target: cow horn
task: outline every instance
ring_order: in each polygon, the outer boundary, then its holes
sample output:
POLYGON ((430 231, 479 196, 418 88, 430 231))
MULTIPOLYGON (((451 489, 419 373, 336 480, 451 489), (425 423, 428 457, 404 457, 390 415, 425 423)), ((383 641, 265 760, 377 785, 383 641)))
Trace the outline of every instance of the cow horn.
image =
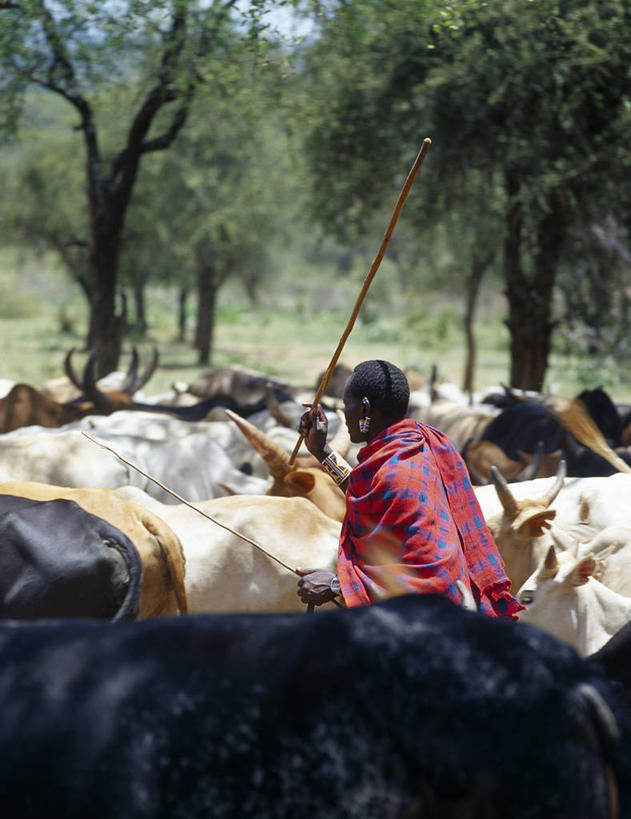
POLYGON ((519 510, 517 503, 512 493, 506 480, 498 468, 494 464, 490 468, 492 481, 495 487, 499 499, 506 514, 509 515, 516 515, 519 510))
POLYGON ((518 475, 516 479, 518 481, 526 481, 534 479, 540 467, 543 456, 544 448, 543 441, 539 441, 534 454, 531 460, 518 475))
POLYGON ((83 393, 84 389, 82 382, 78 377, 73 367, 71 360, 76 348, 72 347, 66 354, 64 362, 64 369, 66 375, 73 385, 83 393))
POLYGON ((487 485, 491 482, 487 479, 484 479, 475 469, 468 459, 467 455, 469 447, 474 441, 474 436, 470 436, 462 447, 460 454, 464 461, 470 476, 472 484, 479 486, 487 485))
POLYGON ((555 499, 563 486, 564 481, 567 471, 566 462, 563 458, 559 463, 554 484, 544 496, 543 500, 547 508, 555 499))
MULTIPOLYGON (((157 348, 154 345, 152 352, 152 357, 144 371, 135 379, 129 390, 125 390, 130 396, 142 388, 149 380, 153 374, 158 364, 159 356, 157 348)), ((124 382, 127 383, 127 377, 124 382)))
POLYGON ((582 446, 570 432, 564 430, 563 435, 563 446, 572 457, 579 458, 585 451, 585 447, 582 446))
POLYGON ((339 418, 340 422, 335 434, 329 443, 332 449, 333 449, 343 457, 347 455, 350 449, 351 443, 350 436, 346 425, 344 413, 340 410, 336 410, 336 414, 339 418))
POLYGON ((429 382, 429 391, 430 403, 432 403, 438 399, 438 391, 436 386, 438 378, 437 365, 432 365, 430 377, 429 382))
POLYGON ((265 386, 265 391, 266 407, 271 416, 279 425, 290 428, 294 428, 294 421, 282 408, 275 394, 273 385, 271 382, 267 382, 265 386))
POLYGON ((272 477, 277 478, 282 478, 292 471, 292 467, 289 462, 289 455, 285 450, 262 431, 245 419, 229 409, 225 409, 226 414, 239 428, 249 442, 265 461, 272 477))
POLYGON ((131 361, 124 380, 121 386, 121 391, 131 396, 135 390, 133 388, 136 382, 137 378, 138 362, 139 360, 137 348, 134 346, 132 349, 131 361))
POLYGON ((472 484, 478 486, 482 486, 487 485, 491 482, 489 480, 482 477, 475 469, 472 464, 465 461, 466 466, 470 476, 472 484))
POLYGON ((106 394, 99 389, 96 383, 95 371, 95 367, 97 355, 97 348, 92 348, 84 369, 82 385, 82 389, 87 399, 93 402, 96 407, 101 409, 107 407, 110 403, 106 394))

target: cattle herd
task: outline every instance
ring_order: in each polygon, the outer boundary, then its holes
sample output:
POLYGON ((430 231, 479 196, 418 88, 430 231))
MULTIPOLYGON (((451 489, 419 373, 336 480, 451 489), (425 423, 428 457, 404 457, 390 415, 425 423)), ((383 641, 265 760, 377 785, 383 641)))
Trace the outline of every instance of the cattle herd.
MULTIPOLYGON (((472 397, 433 381, 412 390, 409 416, 447 432, 464 456, 485 518, 501 552, 515 593, 525 607, 519 622, 495 620, 430 595, 394 597, 367 608, 347 610, 328 604, 309 617, 296 594, 298 567, 334 568, 345 503, 342 492, 303 447, 293 459, 298 420, 319 385, 297 386, 242 367, 215 368, 159 397, 145 392, 158 363, 157 351, 141 372, 135 350, 127 371, 96 380, 92 353, 79 377, 69 352, 64 376, 39 387, 7 383, 0 407, 0 797, 4 816, 124 819, 331 817, 381 819, 601 818, 631 817, 631 408, 617 404, 601 388, 562 398, 497 388, 472 397)), ((342 391, 331 384, 322 399, 336 447, 352 465, 357 459, 340 412, 342 391)))

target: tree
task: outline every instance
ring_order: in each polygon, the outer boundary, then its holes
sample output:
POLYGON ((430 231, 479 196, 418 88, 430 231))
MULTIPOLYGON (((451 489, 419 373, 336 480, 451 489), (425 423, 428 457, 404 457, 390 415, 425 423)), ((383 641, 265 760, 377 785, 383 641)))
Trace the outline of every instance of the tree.
MULTIPOLYGON (((193 98, 202 82, 211 81, 231 59, 231 51, 238 39, 231 13, 238 0, 213 0, 208 3, 183 0, 130 0, 115 4, 61 0, 52 4, 41 0, 18 0, 0 5, 0 88, 2 123, 5 132, 16 127, 25 90, 34 85, 58 95, 71 105, 78 116, 77 128, 83 143, 87 207, 89 214, 89 254, 91 277, 91 300, 89 342, 99 349, 98 369, 100 373, 116 369, 124 328, 115 308, 119 256, 125 220, 143 156, 168 149, 185 126, 193 98), (102 144, 97 94, 105 88, 117 89, 122 95, 132 76, 134 89, 141 89, 128 122, 120 124, 117 143, 102 144)), ((246 10, 255 27, 264 1, 257 0, 246 10)))
POLYGON ((0 186, 0 199, 3 215, 0 227, 5 244, 21 244, 40 252, 51 250, 57 253, 71 277, 79 286, 89 305, 91 289, 87 248, 87 225, 84 217, 85 209, 79 205, 83 200, 79 168, 65 158, 72 156, 73 142, 65 127, 51 128, 50 121, 57 121, 59 110, 46 105, 40 92, 30 98, 20 133, 20 142, 5 150, 0 167, 3 182, 0 186))
MULTIPOLYGON (((168 187, 168 194, 158 211, 154 204, 150 212, 155 220, 154 231, 137 231, 148 237, 160 231, 164 255, 159 261, 160 265, 177 263, 177 281, 191 283, 197 293, 197 315, 194 345, 198 351, 200 364, 210 364, 217 305, 219 291, 229 279, 239 279, 252 303, 256 303, 259 287, 270 270, 269 251, 283 233, 282 221, 291 207, 288 192, 291 186, 287 141, 278 125, 273 103, 280 79, 274 65, 260 66, 251 55, 244 54, 231 65, 229 82, 202 89, 192 107, 188 130, 178 139, 178 150, 162 156, 146 167, 139 181, 142 191, 150 183, 149 176, 168 187)), ((137 212, 132 206, 132 223, 137 212)))
MULTIPOLYGON (((497 5, 477 1, 435 4, 421 0, 399 0, 386 4, 365 0, 354 4, 334 3, 323 12, 322 37, 314 44, 308 65, 322 89, 308 148, 316 171, 333 162, 333 168, 348 169, 344 177, 331 180, 320 174, 315 189, 323 219, 340 222, 343 216, 360 225, 398 177, 394 165, 406 167, 422 136, 432 136, 433 146, 421 190, 443 188, 445 204, 471 216, 473 230, 500 209, 502 221, 501 264, 508 307, 507 323, 511 336, 511 385, 534 389, 542 388, 556 319, 552 311, 556 276, 563 262, 571 229, 584 217, 586 202, 596 199, 605 214, 619 201, 602 181, 621 166, 618 155, 623 150, 629 103, 628 68, 631 51, 631 8, 621 0, 606 0, 577 4, 547 0, 526 4, 512 0, 497 5), (457 199, 477 178, 492 178, 477 190, 477 214, 467 205, 460 210, 457 199)), ((422 208, 431 204, 437 219, 445 216, 428 195, 422 198, 422 208)))

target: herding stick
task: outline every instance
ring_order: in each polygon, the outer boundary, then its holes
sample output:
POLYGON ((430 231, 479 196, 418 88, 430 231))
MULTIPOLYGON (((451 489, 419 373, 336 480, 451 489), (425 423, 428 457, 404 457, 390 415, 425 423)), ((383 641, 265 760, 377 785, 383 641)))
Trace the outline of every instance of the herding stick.
MULTIPOLYGON (((421 148, 405 181, 395 206, 389 223, 378 251, 366 277, 361 291, 356 301, 353 311, 322 380, 315 397, 309 415, 311 419, 328 384, 346 341, 353 327, 365 296, 385 254, 404 203, 415 179, 421 167, 431 144, 431 138, 425 138, 421 148)), ((289 460, 290 465, 294 463, 304 436, 301 433, 289 460)))

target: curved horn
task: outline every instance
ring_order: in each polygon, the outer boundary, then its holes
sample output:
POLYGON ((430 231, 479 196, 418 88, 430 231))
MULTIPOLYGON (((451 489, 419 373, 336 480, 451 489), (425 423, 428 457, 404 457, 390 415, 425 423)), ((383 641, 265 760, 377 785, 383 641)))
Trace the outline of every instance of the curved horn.
POLYGON ((347 428, 343 411, 338 409, 336 412, 340 422, 335 434, 329 443, 330 446, 343 457, 347 455, 351 446, 350 436, 347 428))
POLYGON ((567 450, 568 454, 575 458, 579 458, 585 451, 585 448, 577 440, 572 433, 566 430, 563 430, 562 439, 562 446, 567 450))
POLYGON ((461 456, 464 461, 470 476, 472 484, 479 486, 488 485, 490 481, 481 477, 477 472, 471 463, 470 464, 467 457, 469 446, 474 442, 474 437, 470 436, 464 444, 460 452, 461 456))
POLYGON ((96 383, 95 368, 97 353, 97 348, 92 348, 84 369, 82 384, 82 389, 87 399, 93 402, 96 408, 102 409, 108 406, 110 402, 108 396, 98 388, 96 383))
POLYGON ((506 480, 498 468, 494 464, 490 468, 492 481, 495 487, 499 499, 506 514, 509 515, 516 515, 519 510, 517 503, 512 493, 506 480))
POLYGON ((559 462, 555 482, 549 490, 544 496, 542 500, 545 502, 545 506, 548 507, 555 499, 563 486, 564 481, 567 471, 566 461, 563 459, 559 462))
POLYGON ((121 391, 131 396, 135 390, 133 389, 137 379, 138 360, 139 361, 137 348, 134 346, 132 349, 132 354, 131 361, 124 380, 121 386, 121 391))
POLYGON ((135 380, 131 388, 128 392, 130 396, 142 388, 149 380, 153 374, 158 364, 159 356, 157 347, 154 346, 152 352, 152 356, 150 361, 144 371, 135 380))
POLYGON ((438 397, 438 391, 436 386, 438 378, 437 365, 432 365, 430 377, 429 382, 429 389, 430 403, 433 403, 438 397))
POLYGON ((266 407, 271 416, 279 425, 290 428, 294 427, 293 419, 283 410, 275 394, 272 382, 267 382, 265 386, 265 391, 266 407))
POLYGON ((282 478, 292 471, 292 466, 289 462, 289 455, 283 448, 248 421, 229 409, 225 409, 226 414, 239 428, 248 441, 266 462, 271 476, 275 478, 282 478))
POLYGON ((544 452, 544 448, 543 441, 539 441, 532 459, 519 474, 516 478, 516 481, 525 481, 534 479, 540 467, 544 452))
POLYGON ((73 367, 71 360, 76 348, 72 347, 66 354, 64 362, 64 370, 66 375, 72 384, 83 393, 84 391, 84 387, 81 381, 78 377, 73 367))
POLYGON ((472 484, 478 486, 482 486, 487 485, 491 482, 478 474, 472 464, 465 461, 466 466, 470 476, 472 484))

